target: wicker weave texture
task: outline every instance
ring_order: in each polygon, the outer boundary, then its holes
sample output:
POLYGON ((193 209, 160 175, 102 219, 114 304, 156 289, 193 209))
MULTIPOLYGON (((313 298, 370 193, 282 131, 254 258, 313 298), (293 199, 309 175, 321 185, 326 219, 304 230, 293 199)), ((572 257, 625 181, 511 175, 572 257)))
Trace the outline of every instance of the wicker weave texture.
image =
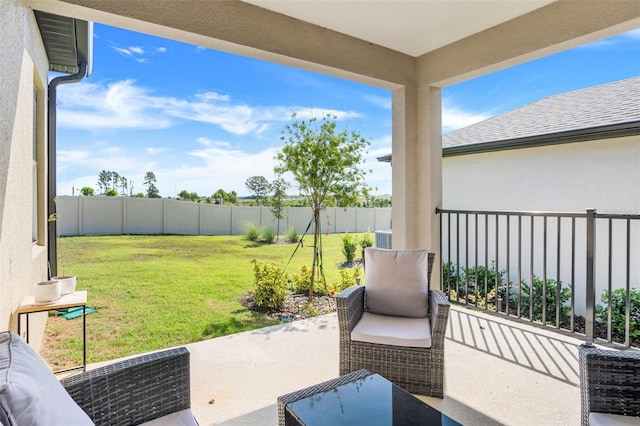
POLYGON ((61 382, 69 394, 97 425, 110 425, 115 426, 135 425, 148 421, 182 410, 190 408, 190 354, 186 348, 182 347, 150 354, 119 362, 61 380, 61 382))
POLYGON ((590 412, 597 412, 640 417, 640 353, 633 351, 606 350, 589 347, 580 347, 579 352, 579 362, 581 409, 581 422, 582 426, 588 426, 589 422, 588 418, 590 412))
POLYGON ((366 370, 362 369, 316 385, 312 386, 284 395, 277 398, 279 426, 294 426, 300 424, 295 417, 286 412, 286 406, 294 402, 338 387, 354 381, 371 375, 372 373, 366 370))
MULTIPOLYGON (((340 335, 340 374, 345 374, 362 369, 377 373, 409 392, 443 398, 444 368, 444 345, 450 305, 447 297, 440 290, 430 290, 428 303, 432 334, 432 348, 417 348, 376 344, 351 340, 351 332, 362 316, 366 300, 366 287, 353 286, 340 293, 337 297, 337 307, 340 335)), ((428 254, 428 273, 430 278, 435 258, 433 253, 428 254)))

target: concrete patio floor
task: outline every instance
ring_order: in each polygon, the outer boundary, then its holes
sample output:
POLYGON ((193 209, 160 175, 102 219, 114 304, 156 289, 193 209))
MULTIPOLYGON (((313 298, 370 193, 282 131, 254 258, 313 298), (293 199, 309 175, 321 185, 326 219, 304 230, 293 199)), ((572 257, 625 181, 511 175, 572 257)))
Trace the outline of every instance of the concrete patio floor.
MULTIPOLYGON (((462 308, 452 307, 446 342, 445 399, 417 396, 465 425, 578 425, 580 404, 577 353, 581 340, 462 308)), ((191 355, 191 390, 192 409, 201 425, 277 425, 276 397, 338 376, 338 331, 337 316, 332 314, 302 321, 279 325, 187 345, 191 355)))

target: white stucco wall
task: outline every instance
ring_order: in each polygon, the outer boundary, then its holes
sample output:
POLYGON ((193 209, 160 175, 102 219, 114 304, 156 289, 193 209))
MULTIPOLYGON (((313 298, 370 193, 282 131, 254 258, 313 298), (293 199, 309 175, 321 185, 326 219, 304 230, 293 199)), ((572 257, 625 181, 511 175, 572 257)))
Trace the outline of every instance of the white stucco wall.
MULTIPOLYGON (((31 294, 32 283, 47 278, 47 259, 45 245, 46 213, 42 210, 42 221, 39 225, 41 240, 36 244, 32 244, 32 154, 33 132, 33 86, 39 91, 41 125, 38 131, 44 141, 45 137, 46 95, 48 62, 33 13, 16 0, 1 0, 0 5, 0 112, 0 330, 17 329, 17 319, 12 314, 25 295, 31 294)), ((31 324, 32 338, 41 334, 46 314, 40 319, 32 318, 31 324)), ((46 176, 44 168, 39 176, 43 190, 46 176)), ((40 206, 44 209, 45 194, 43 192, 40 206)), ((46 154, 44 145, 39 153, 41 158, 46 154)))
MULTIPOLYGON (((514 150, 447 157, 443 158, 443 209, 454 210, 509 211, 538 211, 572 213, 586 213, 587 208, 595 208, 599 213, 640 214, 640 136, 626 137, 514 150)), ((629 254, 626 247, 626 223, 619 220, 613 224, 612 257, 612 285, 614 289, 624 287, 628 278, 631 287, 640 288, 640 221, 631 221, 630 226, 629 254), (626 272, 626 259, 628 255, 630 259, 629 277, 626 272)), ((571 220, 563 219, 559 233, 555 217, 547 220, 547 278, 557 279, 557 238, 560 233, 560 281, 571 283, 571 220)), ((469 215, 469 231, 467 236, 465 217, 461 216, 459 226, 454 215, 451 226, 452 241, 450 259, 447 236, 446 214, 443 218, 444 228, 443 258, 465 267, 464 239, 469 238, 469 267, 475 264, 475 215, 469 215), (456 226, 460 229, 460 253, 456 252, 456 226)), ((576 219, 575 274, 573 281, 575 285, 576 313, 584 315, 586 271, 585 219, 576 219)), ((600 303, 600 295, 608 286, 608 224, 605 218, 596 221, 596 302, 600 303)), ((534 261, 534 273, 542 278, 544 256, 542 235, 544 227, 543 219, 539 217, 535 220, 534 261)), ((522 277, 529 282, 530 266, 530 218, 522 218, 522 277)), ((510 281, 518 283, 517 264, 517 218, 510 221, 510 281)), ((506 217, 502 216, 499 222, 499 241, 498 270, 506 269, 506 217)), ((495 259, 494 219, 492 215, 489 220, 488 258, 490 262, 495 259)), ((484 265, 484 216, 480 216, 478 225, 479 235, 479 264, 484 265)))
POLYGON ((603 213, 640 213, 640 136, 626 137, 477 154, 443 157, 443 208, 452 209, 550 211, 584 213, 587 208, 594 208, 603 213))

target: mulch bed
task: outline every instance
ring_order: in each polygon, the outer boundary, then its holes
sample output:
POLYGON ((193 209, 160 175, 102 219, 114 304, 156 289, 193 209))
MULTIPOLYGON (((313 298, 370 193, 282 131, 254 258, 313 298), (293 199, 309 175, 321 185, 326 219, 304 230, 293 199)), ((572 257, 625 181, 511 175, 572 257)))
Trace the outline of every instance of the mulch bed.
POLYGON ((271 318, 285 322, 296 321, 320 315, 328 314, 336 311, 335 297, 331 296, 320 296, 314 295, 311 304, 309 304, 309 296, 301 294, 289 294, 286 298, 284 307, 278 311, 266 311, 258 307, 253 300, 253 292, 248 292, 240 301, 243 306, 252 311, 264 313, 271 318))

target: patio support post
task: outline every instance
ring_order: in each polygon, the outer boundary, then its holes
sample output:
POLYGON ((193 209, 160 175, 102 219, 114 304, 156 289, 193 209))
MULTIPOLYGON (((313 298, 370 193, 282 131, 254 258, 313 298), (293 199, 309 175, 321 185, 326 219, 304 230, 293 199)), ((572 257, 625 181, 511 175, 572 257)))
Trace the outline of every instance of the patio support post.
MULTIPOLYGON (((442 163, 441 122, 441 90, 422 81, 415 84, 408 84, 392 91, 392 114, 393 126, 392 149, 392 181, 393 203, 392 215, 393 249, 425 248, 437 254, 436 265, 440 262, 439 257, 440 231, 436 209, 441 204, 442 194, 442 163)), ((436 289, 439 285, 440 277, 440 269, 435 267, 431 281, 436 289)))
POLYGON ((595 209, 587 209, 586 224, 586 296, 585 319, 585 346, 589 347, 593 346, 594 334, 595 308, 595 253, 596 247, 595 242, 596 236, 595 209))

